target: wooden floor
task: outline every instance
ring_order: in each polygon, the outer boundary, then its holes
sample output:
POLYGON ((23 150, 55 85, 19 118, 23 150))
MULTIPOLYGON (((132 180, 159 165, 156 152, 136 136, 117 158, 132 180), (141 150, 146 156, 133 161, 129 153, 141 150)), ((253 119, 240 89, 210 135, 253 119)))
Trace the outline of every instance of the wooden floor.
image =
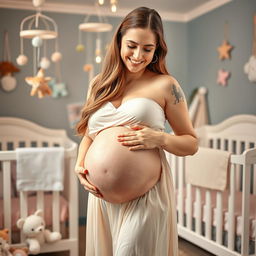
MULTIPOLYGON (((202 249, 190 243, 185 240, 179 238, 179 256, 214 256, 214 255, 209 253, 202 249)), ((79 256, 84 256, 85 254, 85 226, 80 226, 79 229, 79 256)), ((59 252, 61 253, 56 253, 40 254, 40 256, 69 256, 69 253, 67 252, 59 252)))

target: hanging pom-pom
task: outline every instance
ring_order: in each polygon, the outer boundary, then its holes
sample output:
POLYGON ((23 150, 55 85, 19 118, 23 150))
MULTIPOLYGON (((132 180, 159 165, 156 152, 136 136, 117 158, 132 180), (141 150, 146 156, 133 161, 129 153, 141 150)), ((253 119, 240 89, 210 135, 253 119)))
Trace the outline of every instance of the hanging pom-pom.
POLYGON ((16 60, 17 64, 21 66, 26 65, 28 62, 28 57, 22 54, 20 55, 16 58, 16 60))
POLYGON ((57 62, 61 60, 62 58, 62 54, 59 52, 55 52, 51 55, 51 59, 53 62, 57 62))
POLYGON ((32 41, 32 46, 35 47, 41 47, 43 43, 43 42, 42 38, 41 38, 37 36, 33 38, 32 41))
POLYGON ((79 52, 85 51, 84 50, 85 48, 83 44, 78 44, 76 47, 76 51, 79 52))
POLYGON ((10 75, 12 74, 8 74, 1 78, 1 82, 3 90, 9 92, 15 89, 16 87, 16 80, 15 78, 10 75))
POLYGON ((34 6, 34 7, 38 8, 36 7, 41 7, 44 3, 46 1, 42 0, 33 0, 32 2, 34 6))
POLYGON ((40 67, 44 69, 48 69, 50 65, 50 62, 48 58, 46 57, 42 57, 41 61, 40 62, 40 67))
POLYGON ((83 70, 86 72, 88 72, 92 70, 93 68, 94 67, 90 64, 86 64, 83 66, 83 70))

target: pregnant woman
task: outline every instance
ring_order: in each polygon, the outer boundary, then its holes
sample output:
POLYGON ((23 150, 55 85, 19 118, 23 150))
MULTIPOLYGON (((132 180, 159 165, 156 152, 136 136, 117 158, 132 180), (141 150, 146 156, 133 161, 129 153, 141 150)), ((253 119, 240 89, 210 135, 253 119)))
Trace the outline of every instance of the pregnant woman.
POLYGON ((104 61, 101 73, 92 81, 87 94, 87 100, 82 112, 82 117, 77 127, 78 134, 83 136, 80 146, 76 166, 76 172, 81 183, 89 192, 87 217, 86 256, 177 256, 178 252, 175 201, 175 194, 170 170, 163 149, 178 156, 193 155, 197 150, 197 139, 188 115, 186 100, 179 84, 167 71, 165 61, 167 51, 161 18, 156 11, 145 7, 141 7, 134 10, 126 16, 118 28, 113 38, 104 61), (173 134, 164 133, 166 119, 175 133, 173 134))

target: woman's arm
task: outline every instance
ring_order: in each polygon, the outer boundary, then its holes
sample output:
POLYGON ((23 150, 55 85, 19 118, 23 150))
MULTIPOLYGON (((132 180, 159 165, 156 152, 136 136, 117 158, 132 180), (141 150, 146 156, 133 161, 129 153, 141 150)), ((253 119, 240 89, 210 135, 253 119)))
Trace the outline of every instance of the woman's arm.
POLYGON ((79 146, 77 159, 76 164, 76 170, 78 166, 79 167, 83 167, 84 169, 84 160, 87 152, 89 148, 92 143, 92 139, 89 137, 85 135, 84 136, 81 141, 79 146))
POLYGON ((169 152, 179 156, 193 155, 197 152, 198 146, 197 136, 196 135, 189 116, 188 111, 186 100, 183 92, 178 82, 172 77, 166 88, 165 100, 166 104, 165 107, 165 111, 166 117, 169 123, 173 130, 174 134, 175 135, 162 132, 161 137, 161 142, 160 144, 163 149, 169 152))

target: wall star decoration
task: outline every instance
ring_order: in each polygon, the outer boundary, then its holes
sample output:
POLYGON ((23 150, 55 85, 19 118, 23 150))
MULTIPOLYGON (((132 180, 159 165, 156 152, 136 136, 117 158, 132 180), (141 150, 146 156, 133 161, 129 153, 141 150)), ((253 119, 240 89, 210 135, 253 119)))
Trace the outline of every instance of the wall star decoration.
POLYGON ((40 69, 36 75, 37 76, 31 77, 26 77, 25 80, 28 84, 32 86, 31 92, 30 95, 33 96, 37 94, 38 96, 38 98, 42 98, 47 95, 51 95, 52 93, 52 91, 48 85, 48 82, 53 78, 49 77, 45 77, 44 74, 44 70, 42 69, 40 69))
POLYGON ((229 44, 227 40, 224 40, 221 46, 220 45, 217 49, 219 53, 219 58, 220 60, 229 59, 231 58, 231 51, 233 48, 233 46, 229 44))
POLYGON ((222 69, 221 68, 218 72, 217 83, 223 86, 227 86, 227 81, 230 77, 230 72, 228 71, 226 71, 222 69))

